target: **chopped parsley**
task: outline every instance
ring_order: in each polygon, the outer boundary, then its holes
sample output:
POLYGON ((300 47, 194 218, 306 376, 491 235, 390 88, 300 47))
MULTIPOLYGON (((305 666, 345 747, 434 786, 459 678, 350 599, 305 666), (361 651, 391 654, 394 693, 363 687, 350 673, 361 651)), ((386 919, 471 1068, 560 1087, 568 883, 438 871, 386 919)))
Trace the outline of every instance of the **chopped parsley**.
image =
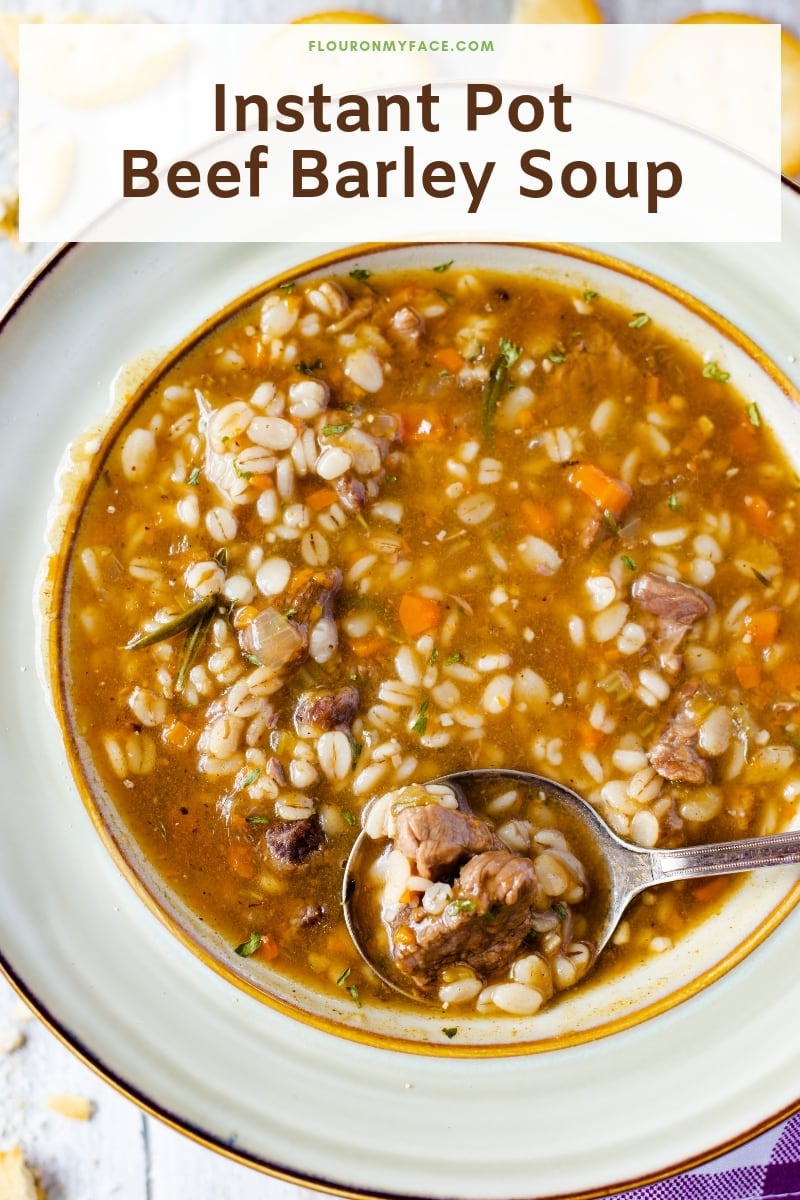
POLYGON ((195 467, 191 472, 187 480, 187 486, 198 486, 200 475, 200 467, 195 467))
POLYGON ((455 913, 464 912, 470 912, 475 911, 476 907, 475 901, 462 897, 452 901, 447 905, 447 909, 455 913))
POLYGON ((552 905, 554 911, 558 917, 560 921, 564 922, 567 919, 568 913, 566 906, 559 902, 557 902, 552 905))
POLYGON ((346 824, 350 826, 354 826, 356 822, 355 816, 348 810, 342 810, 341 814, 343 819, 346 824))
POLYGON ((363 750, 363 743, 357 741, 352 734, 348 734, 351 751, 352 768, 355 769, 363 750))
POLYGON ((331 436, 343 433, 352 428, 353 422, 347 422, 340 424, 330 424, 323 427, 322 432, 323 436, 331 436))
POLYGON ((337 979, 335 984, 338 986, 343 986, 345 982, 351 974, 351 967, 346 967, 337 979))
POLYGON ((621 561, 625 567, 629 570, 633 571, 637 569, 637 565, 635 561, 629 556, 626 554, 624 554, 619 557, 621 557, 621 561))
POLYGON ((361 1008, 362 1006, 357 986, 351 984, 347 989, 356 1007, 361 1008))
POLYGON ((235 953, 241 957, 249 957, 259 949, 261 945, 261 935, 254 931, 246 940, 235 948, 235 953))
POLYGON ((280 290, 289 294, 295 290, 296 286, 296 281, 290 281, 279 285, 279 290, 280 290))
POLYGON ((302 360, 297 364, 295 369, 302 374, 306 375, 310 375, 314 372, 322 369, 324 365, 322 359, 318 358, 309 363, 302 360))
POLYGON ((759 410, 757 404, 754 402, 747 405, 746 410, 747 415, 750 422, 754 427, 761 427, 761 419, 759 410))
POLYGON ((507 338, 501 338, 499 343, 501 352, 508 366, 512 366, 522 354, 522 348, 512 343, 507 338))
POLYGON ((709 361, 703 366, 702 375, 704 378, 723 383, 727 382, 730 378, 730 373, 721 368, 717 362, 713 361, 709 361))
POLYGON ((554 347, 546 354, 546 358, 553 363, 558 364, 562 363, 566 361, 566 355, 556 347, 554 347))
POLYGON ((244 471, 234 462, 234 471, 237 477, 248 483, 252 478, 253 472, 244 471))
POLYGON ((634 314, 633 318, 628 322, 629 328, 638 329, 643 327, 650 322, 650 316, 646 313, 640 312, 634 314))
POLYGON ((597 298, 599 294, 595 291, 591 290, 586 290, 583 294, 583 298, 585 302, 590 302, 597 298))
POLYGON ((449 261, 441 263, 433 267, 432 270, 437 273, 443 273, 447 271, 453 264, 454 260, 449 260, 449 261))
POLYGON ((446 665, 453 665, 463 661, 463 656, 461 652, 455 651, 447 656, 445 661, 446 665))
POLYGON ((437 294, 447 305, 451 306, 455 304, 456 302, 455 298, 448 292, 440 288, 434 288, 437 294))
POLYGON ((439 655, 438 648, 434 647, 434 648, 431 652, 429 659, 429 665, 435 665, 438 659, 439 655))
POLYGON ((242 780, 239 786, 239 790, 242 790, 252 785, 257 781, 261 774, 261 768, 254 768, 248 772, 242 780))
POLYGON ((614 513, 609 509, 605 509, 603 513, 603 517, 612 534, 616 535, 620 532, 620 527, 614 513))
POLYGON ((270 824, 270 817, 262 814, 254 814, 245 818, 246 823, 257 825, 266 825, 270 824))
POLYGON ((356 268, 349 272, 351 278, 360 281, 365 281, 371 277, 372 272, 364 268, 356 268))
POLYGON ((422 702, 416 718, 412 726, 412 730, 422 736, 425 734, 427 727, 427 712, 429 707, 430 701, 427 696, 422 702))
POLYGON ((256 667, 261 667, 264 665, 260 659, 256 655, 249 652, 245 652, 244 656, 247 662, 256 667))
POLYGON ((680 510, 680 501, 678 497, 675 493, 671 493, 667 499, 667 505, 670 509, 672 511, 676 512, 680 510))
POLYGON ((458 1032, 458 1027, 442 1027, 442 1031, 445 1036, 449 1039, 455 1037, 458 1032))

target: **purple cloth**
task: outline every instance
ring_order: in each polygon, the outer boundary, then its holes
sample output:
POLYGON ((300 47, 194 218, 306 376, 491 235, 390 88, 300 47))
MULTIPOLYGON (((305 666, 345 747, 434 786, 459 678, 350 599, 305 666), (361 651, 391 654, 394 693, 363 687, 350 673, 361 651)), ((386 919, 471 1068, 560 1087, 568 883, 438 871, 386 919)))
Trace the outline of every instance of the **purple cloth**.
POLYGON ((640 1188, 612 1194, 607 1200, 785 1200, 800 1199, 800 1114, 795 1114, 789 1120, 731 1152, 688 1172, 640 1188))

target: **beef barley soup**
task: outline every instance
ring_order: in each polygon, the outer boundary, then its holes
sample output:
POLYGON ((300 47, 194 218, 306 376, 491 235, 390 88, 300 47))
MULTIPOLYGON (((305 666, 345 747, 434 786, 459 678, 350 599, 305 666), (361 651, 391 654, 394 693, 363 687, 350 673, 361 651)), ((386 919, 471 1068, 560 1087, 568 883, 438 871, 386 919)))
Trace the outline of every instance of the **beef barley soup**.
MULTIPOLYGON (((629 311, 595 293, 528 276, 478 270, 456 261, 380 275, 363 267, 284 283, 205 333, 150 384, 102 456, 73 531, 61 581, 60 684, 69 733, 83 773, 103 791, 169 890, 227 941, 230 961, 257 964, 266 989, 274 972, 357 1005, 387 996, 350 945, 341 910, 342 867, 363 821, 382 848, 371 876, 376 936, 428 1002, 465 1012, 529 1015, 583 976, 591 950, 591 869, 535 796, 502 786, 487 792, 470 816, 432 779, 455 769, 504 766, 545 774, 582 792, 621 836, 644 846, 676 846, 775 831, 792 817, 800 790, 800 562, 797 480, 758 409, 721 362, 703 360, 643 312, 629 311)), ((601 971, 622 972, 644 956, 662 955, 734 885, 718 880, 674 884, 639 899, 620 926, 601 971)))

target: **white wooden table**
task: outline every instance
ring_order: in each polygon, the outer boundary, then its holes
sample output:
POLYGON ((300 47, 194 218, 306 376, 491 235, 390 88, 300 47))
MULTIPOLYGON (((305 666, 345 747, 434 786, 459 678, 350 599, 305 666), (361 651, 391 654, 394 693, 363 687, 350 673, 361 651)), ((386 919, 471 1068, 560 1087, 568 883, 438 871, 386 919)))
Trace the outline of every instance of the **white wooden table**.
MULTIPOLYGON (((267 1177, 217 1155, 149 1117, 92 1072, 29 1013, 8 984, 0 976, 0 1151, 19 1143, 40 1177, 48 1200, 292 1200, 320 1194, 267 1177), (48 1100, 59 1094, 91 1100, 93 1116, 87 1121, 71 1119, 48 1108, 48 1100)), ((316 9, 337 7, 338 0, 170 0, 143 0, 141 10, 163 20, 279 20, 316 9)), ((725 6, 706 0, 600 0, 608 16, 620 20, 669 20, 696 8, 738 8, 800 24, 800 0, 726 0, 725 6)), ((342 0, 342 7, 363 8, 411 20, 504 20, 510 0, 350 0, 342 0)), ((0 62, 0 189, 13 178, 15 81, 0 62)), ((43 247, 22 250, 0 243, 0 307, 42 258, 43 247)), ((96 13, 136 12, 140 6, 106 0, 81 0, 77 5, 51 0, 7 0, 3 7, 23 13, 77 8, 96 13)))

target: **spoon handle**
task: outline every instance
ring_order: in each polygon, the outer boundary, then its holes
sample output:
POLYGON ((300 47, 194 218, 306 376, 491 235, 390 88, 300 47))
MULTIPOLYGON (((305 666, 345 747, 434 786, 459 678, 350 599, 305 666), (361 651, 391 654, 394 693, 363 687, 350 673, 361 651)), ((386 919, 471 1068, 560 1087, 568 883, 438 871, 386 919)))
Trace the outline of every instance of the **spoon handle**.
POLYGON ((654 883, 679 878, 692 878, 747 871, 755 868, 795 863, 800 863, 800 831, 790 831, 784 833, 673 850, 654 850, 650 852, 654 883))

